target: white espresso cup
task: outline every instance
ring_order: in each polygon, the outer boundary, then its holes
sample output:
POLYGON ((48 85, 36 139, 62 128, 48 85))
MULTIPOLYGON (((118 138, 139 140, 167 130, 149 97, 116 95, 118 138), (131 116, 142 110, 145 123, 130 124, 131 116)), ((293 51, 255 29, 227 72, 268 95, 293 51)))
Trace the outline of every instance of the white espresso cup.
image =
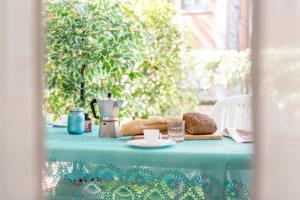
POLYGON ((161 138, 162 140, 162 136, 158 129, 145 129, 144 131, 143 129, 144 136, 144 140, 148 143, 158 143, 161 138))

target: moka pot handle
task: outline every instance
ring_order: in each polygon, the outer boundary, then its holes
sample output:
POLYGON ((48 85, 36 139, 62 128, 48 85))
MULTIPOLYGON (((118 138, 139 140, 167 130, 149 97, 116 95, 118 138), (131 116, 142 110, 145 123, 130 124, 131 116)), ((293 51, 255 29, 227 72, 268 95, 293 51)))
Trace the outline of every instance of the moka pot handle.
POLYGON ((99 119, 99 115, 98 117, 95 110, 95 104, 97 104, 97 99, 93 99, 90 103, 90 105, 94 118, 99 119))

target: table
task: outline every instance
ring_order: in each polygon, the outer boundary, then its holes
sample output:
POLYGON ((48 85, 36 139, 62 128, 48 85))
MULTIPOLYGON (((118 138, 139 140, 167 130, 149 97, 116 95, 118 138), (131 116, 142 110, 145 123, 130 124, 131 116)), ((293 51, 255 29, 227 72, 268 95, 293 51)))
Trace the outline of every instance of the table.
POLYGON ((47 160, 46 167, 44 171, 43 188, 45 196, 49 199, 249 199, 252 153, 253 146, 249 144, 238 144, 228 138, 221 140, 207 141, 186 141, 169 148, 153 149, 142 149, 129 147, 126 143, 131 137, 117 138, 101 138, 97 137, 99 127, 95 126, 92 133, 86 133, 82 135, 68 135, 66 128, 47 128, 45 141, 47 160))

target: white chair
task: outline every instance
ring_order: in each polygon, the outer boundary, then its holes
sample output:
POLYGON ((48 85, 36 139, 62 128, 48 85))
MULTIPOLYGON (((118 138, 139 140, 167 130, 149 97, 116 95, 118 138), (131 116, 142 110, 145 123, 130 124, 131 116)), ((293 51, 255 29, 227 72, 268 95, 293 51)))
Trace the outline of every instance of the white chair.
POLYGON ((223 99, 217 102, 214 107, 212 114, 212 118, 214 119, 216 123, 218 128, 217 133, 223 132, 222 131, 226 128, 241 129, 248 130, 252 130, 252 96, 250 95, 240 95, 238 96, 234 96, 223 99))

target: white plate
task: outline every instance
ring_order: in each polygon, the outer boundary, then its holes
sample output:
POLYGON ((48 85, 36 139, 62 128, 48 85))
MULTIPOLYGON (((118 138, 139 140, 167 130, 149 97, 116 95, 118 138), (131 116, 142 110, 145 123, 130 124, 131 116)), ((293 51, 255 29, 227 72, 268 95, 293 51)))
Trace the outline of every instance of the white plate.
POLYGON ((165 139, 161 139, 157 141, 159 142, 155 143, 147 143, 144 139, 140 139, 138 140, 131 140, 127 142, 128 145, 137 147, 146 148, 157 148, 171 146, 175 144, 176 144, 176 142, 171 140, 165 139))
POLYGON ((56 127, 67 127, 67 123, 62 123, 64 122, 56 121, 58 122, 53 122, 53 126, 56 127))

